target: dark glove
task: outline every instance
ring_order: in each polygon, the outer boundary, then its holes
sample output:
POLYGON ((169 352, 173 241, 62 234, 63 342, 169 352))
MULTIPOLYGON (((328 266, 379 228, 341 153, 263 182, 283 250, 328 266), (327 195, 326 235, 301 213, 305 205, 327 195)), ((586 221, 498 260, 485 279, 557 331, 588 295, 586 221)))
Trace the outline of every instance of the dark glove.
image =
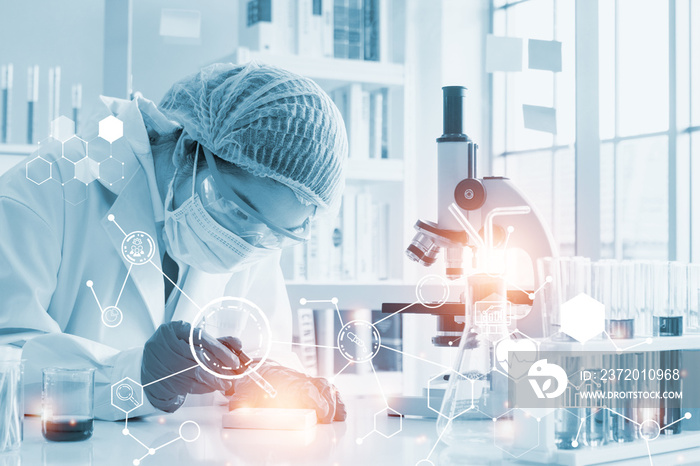
MULTIPOLYGON (((189 343, 191 324, 181 321, 173 321, 160 326, 144 346, 141 370, 141 383, 144 385, 164 377, 168 378, 144 387, 144 392, 153 406, 163 411, 174 412, 183 404, 188 393, 198 394, 216 391, 226 391, 231 389, 233 381, 218 377, 206 371, 200 366, 185 371, 198 363, 192 355, 189 343), (181 374, 172 375, 184 370, 181 374)), ((241 365, 235 354, 216 339, 203 332, 194 332, 194 343, 199 359, 215 372, 222 373, 221 367, 237 368, 241 365), (210 358, 203 357, 204 352, 210 358)))
POLYGON ((329 383, 326 379, 311 377, 283 366, 269 364, 265 364, 257 368, 257 372, 271 384, 277 390, 277 397, 271 398, 249 377, 244 377, 236 381, 232 394, 228 392, 230 396, 229 409, 232 410, 241 407, 281 408, 315 409, 319 423, 329 423, 333 421, 344 421, 347 416, 346 408, 336 387, 329 383))

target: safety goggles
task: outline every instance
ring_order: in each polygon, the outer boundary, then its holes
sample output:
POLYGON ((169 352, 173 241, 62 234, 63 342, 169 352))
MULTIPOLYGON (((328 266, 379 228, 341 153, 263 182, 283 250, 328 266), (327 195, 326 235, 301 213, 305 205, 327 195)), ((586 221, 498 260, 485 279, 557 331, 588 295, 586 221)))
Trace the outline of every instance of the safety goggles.
POLYGON ((310 219, 305 220, 303 224, 296 228, 292 229, 283 228, 261 214, 247 203, 226 183, 218 169, 214 156, 209 150, 201 146, 205 155, 205 159, 211 174, 204 179, 199 188, 199 193, 202 203, 207 211, 219 224, 238 235, 253 246, 269 249, 281 249, 308 241, 310 233, 310 219))

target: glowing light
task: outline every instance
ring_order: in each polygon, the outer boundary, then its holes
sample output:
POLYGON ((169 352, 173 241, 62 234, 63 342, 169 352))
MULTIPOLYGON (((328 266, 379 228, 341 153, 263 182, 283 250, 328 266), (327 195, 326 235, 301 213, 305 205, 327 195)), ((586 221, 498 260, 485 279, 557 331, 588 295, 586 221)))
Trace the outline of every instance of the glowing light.
POLYGON ((307 300, 305 298, 301 298, 299 301, 300 305, 305 305, 307 304, 307 300))

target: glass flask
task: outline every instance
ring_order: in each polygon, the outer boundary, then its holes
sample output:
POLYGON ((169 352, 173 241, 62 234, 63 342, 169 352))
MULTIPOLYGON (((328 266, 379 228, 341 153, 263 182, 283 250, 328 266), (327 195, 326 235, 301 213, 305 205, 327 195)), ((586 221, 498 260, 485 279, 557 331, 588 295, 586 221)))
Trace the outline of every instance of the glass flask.
POLYGON ((498 364, 493 343, 509 341, 507 327, 510 317, 505 282, 502 277, 485 274, 475 274, 467 278, 468 289, 467 294, 468 301, 466 322, 452 370, 449 374, 448 382, 437 421, 437 432, 443 442, 466 453, 472 452, 477 456, 480 446, 486 447, 492 445, 498 428, 494 419, 507 423, 513 421, 500 416, 508 412, 507 399, 508 380, 506 376, 492 369, 498 364))

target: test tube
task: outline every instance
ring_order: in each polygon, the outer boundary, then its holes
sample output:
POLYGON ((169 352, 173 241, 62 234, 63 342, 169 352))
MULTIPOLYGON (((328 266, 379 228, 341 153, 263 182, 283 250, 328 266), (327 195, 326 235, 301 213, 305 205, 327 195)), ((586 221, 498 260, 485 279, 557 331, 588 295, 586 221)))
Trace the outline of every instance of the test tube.
POLYGON ((9 117, 11 113, 11 102, 13 86, 13 66, 10 62, 10 64, 2 66, 0 70, 0 92, 2 95, 2 101, 0 109, 0 124, 2 125, 0 128, 0 143, 8 143, 10 136, 10 124, 9 117))
POLYGON ((651 278, 652 280, 651 285, 653 309, 653 330, 654 336, 678 336, 682 335, 682 329, 683 311, 676 311, 677 302, 682 307, 682 298, 677 296, 675 292, 678 286, 683 286, 682 282, 682 278, 679 274, 680 269, 677 263, 661 262, 654 262, 652 265, 651 278))
MULTIPOLYGON (((606 312, 606 325, 609 336, 614 339, 629 339, 634 338, 635 330, 634 326, 635 320, 634 293, 634 265, 628 261, 613 261, 607 260, 598 262, 597 272, 601 276, 599 280, 603 295, 599 300, 605 304, 606 312)), ((597 270, 593 269, 594 282, 597 270)))
POLYGON ((71 93, 72 114, 73 120, 75 124, 75 133, 78 135, 80 118, 79 114, 82 106, 82 84, 76 84, 72 86, 71 93))
POLYGON ((39 65, 35 65, 28 68, 27 97, 27 144, 34 144, 34 135, 35 113, 36 105, 38 100, 39 78, 39 65))
POLYGON ((652 290, 653 282, 651 275, 653 265, 651 261, 634 261, 634 289, 633 294, 634 306, 636 310, 635 329, 637 335, 648 336, 653 336, 653 294, 652 290))
POLYGON ((541 288, 542 308, 543 336, 558 339, 561 335, 561 323, 560 306, 563 301, 561 294, 561 279, 560 262, 557 258, 549 257, 545 257, 537 260, 537 289, 541 288))
POLYGON ((687 269, 687 284, 688 300, 687 311, 684 320, 685 327, 684 329, 685 333, 700 333, 700 264, 688 264, 687 269))
MULTIPOLYGON (((584 422, 582 429, 582 438, 584 445, 591 447, 598 447, 606 444, 609 436, 609 416, 604 404, 604 400, 596 400, 592 398, 588 400, 589 406, 582 409, 584 422)), ((583 359, 582 367, 586 368, 593 376, 593 380, 600 380, 602 375, 602 367, 611 367, 607 363, 607 357, 599 354, 587 354, 583 359)))

